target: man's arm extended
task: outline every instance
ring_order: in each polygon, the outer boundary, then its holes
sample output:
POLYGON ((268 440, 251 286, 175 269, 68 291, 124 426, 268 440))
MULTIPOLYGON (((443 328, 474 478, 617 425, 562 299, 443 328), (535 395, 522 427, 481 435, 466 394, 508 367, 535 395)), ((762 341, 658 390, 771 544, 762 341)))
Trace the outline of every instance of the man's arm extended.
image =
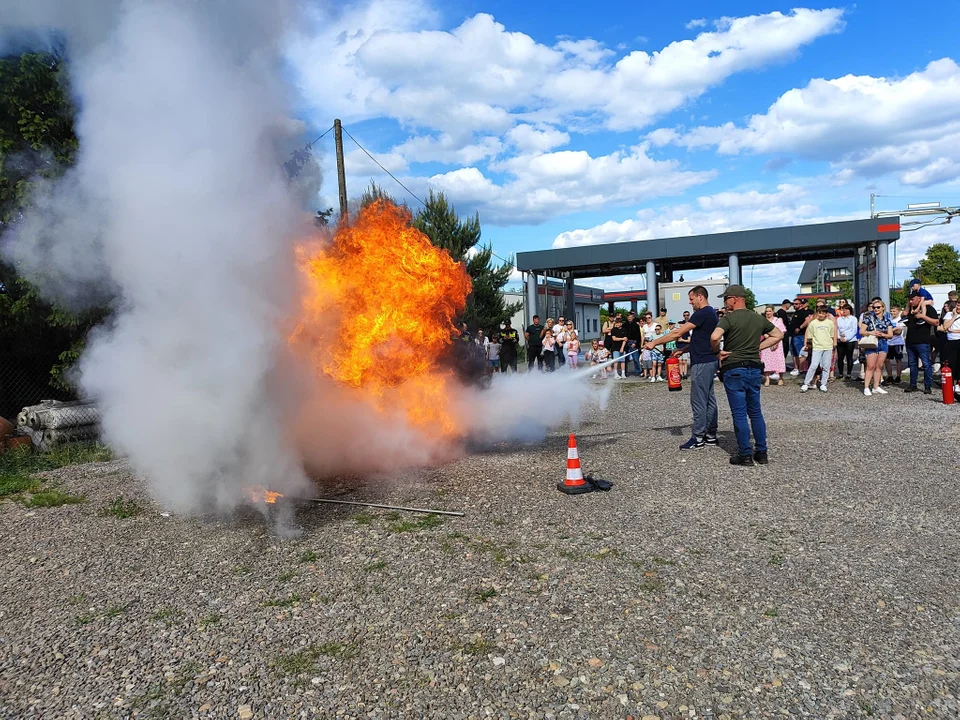
POLYGON ((688 332, 695 330, 697 328, 693 323, 687 322, 663 336, 655 339, 644 344, 644 349, 648 350, 652 350, 659 345, 667 343, 678 339, 688 332))
POLYGON ((783 336, 783 332, 774 325, 759 346, 759 350, 764 350, 772 347, 782 340, 783 336))
POLYGON ((716 353, 720 353, 720 344, 724 334, 724 330, 722 327, 718 326, 713 332, 711 336, 711 346, 712 350, 716 353))

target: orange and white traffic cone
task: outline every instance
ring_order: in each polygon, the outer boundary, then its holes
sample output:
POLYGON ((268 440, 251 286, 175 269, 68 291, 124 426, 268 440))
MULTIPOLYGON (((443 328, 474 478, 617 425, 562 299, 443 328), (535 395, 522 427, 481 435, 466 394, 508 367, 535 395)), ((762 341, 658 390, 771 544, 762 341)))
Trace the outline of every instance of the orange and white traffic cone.
POLYGON ((588 483, 584 478, 579 459, 575 436, 571 432, 568 442, 568 452, 566 476, 565 481, 557 485, 558 490, 566 494, 579 494, 592 492, 594 488, 592 484, 588 483))

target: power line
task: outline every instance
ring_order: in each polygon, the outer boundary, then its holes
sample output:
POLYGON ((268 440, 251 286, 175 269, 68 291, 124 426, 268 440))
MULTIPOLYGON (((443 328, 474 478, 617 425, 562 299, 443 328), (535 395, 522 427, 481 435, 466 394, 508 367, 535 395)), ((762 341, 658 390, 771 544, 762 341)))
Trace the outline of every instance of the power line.
MULTIPOLYGON (((343 127, 343 130, 352 141, 379 167, 409 194, 419 202, 425 209, 427 206, 425 202, 408 188, 395 176, 388 170, 365 148, 354 138, 347 128, 343 127)), ((515 263, 505 259, 493 252, 491 247, 490 251, 491 255, 502 262, 515 267, 515 263)), ((472 247, 479 245, 481 241, 477 241, 472 247)))

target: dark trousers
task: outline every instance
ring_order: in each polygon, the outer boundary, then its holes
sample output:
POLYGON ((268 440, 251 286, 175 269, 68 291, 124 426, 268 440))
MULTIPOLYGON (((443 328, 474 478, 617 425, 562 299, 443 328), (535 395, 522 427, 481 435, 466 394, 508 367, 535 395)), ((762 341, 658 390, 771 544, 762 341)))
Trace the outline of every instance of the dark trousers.
POLYGON ((932 364, 930 360, 930 344, 919 344, 915 345, 907 344, 907 348, 911 387, 917 387, 918 379, 918 360, 922 362, 924 375, 924 385, 925 389, 931 389, 933 380, 933 371, 932 364))
POLYGON ((513 372, 517 372, 517 355, 512 353, 506 355, 501 349, 501 354, 500 358, 501 364, 501 372, 506 372, 509 367, 513 372))
POLYGON ((954 382, 958 383, 958 373, 960 373, 960 340, 946 340, 944 347, 944 361, 950 368, 954 378, 954 382))
POLYGON ((836 372, 837 378, 846 375, 852 375, 853 359, 853 355, 856 345, 856 341, 837 342, 837 357, 836 372), (843 369, 846 365, 846 370, 843 369))
POLYGON ((542 353, 542 346, 528 346, 528 370, 532 370, 536 361, 539 370, 543 370, 544 364, 542 353))
POLYGON ((545 351, 541 353, 542 358, 545 363, 547 372, 554 372, 555 368, 555 360, 556 356, 555 352, 551 350, 552 351, 545 351))

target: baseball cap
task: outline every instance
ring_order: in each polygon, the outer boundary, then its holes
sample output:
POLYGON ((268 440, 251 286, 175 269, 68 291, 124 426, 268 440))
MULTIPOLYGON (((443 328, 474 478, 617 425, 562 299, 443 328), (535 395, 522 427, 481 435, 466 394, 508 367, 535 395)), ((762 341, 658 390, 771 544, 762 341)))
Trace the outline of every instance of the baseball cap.
POLYGON ((793 302, 789 299, 785 299, 781 301, 781 305, 786 304, 790 304, 793 302))
POLYGON ((909 280, 908 287, 912 287, 915 285, 922 285, 921 280, 916 278, 913 278, 909 280))
POLYGON ((737 284, 733 284, 728 286, 724 292, 721 297, 725 298, 730 297, 746 297, 746 291, 744 286, 737 284))

